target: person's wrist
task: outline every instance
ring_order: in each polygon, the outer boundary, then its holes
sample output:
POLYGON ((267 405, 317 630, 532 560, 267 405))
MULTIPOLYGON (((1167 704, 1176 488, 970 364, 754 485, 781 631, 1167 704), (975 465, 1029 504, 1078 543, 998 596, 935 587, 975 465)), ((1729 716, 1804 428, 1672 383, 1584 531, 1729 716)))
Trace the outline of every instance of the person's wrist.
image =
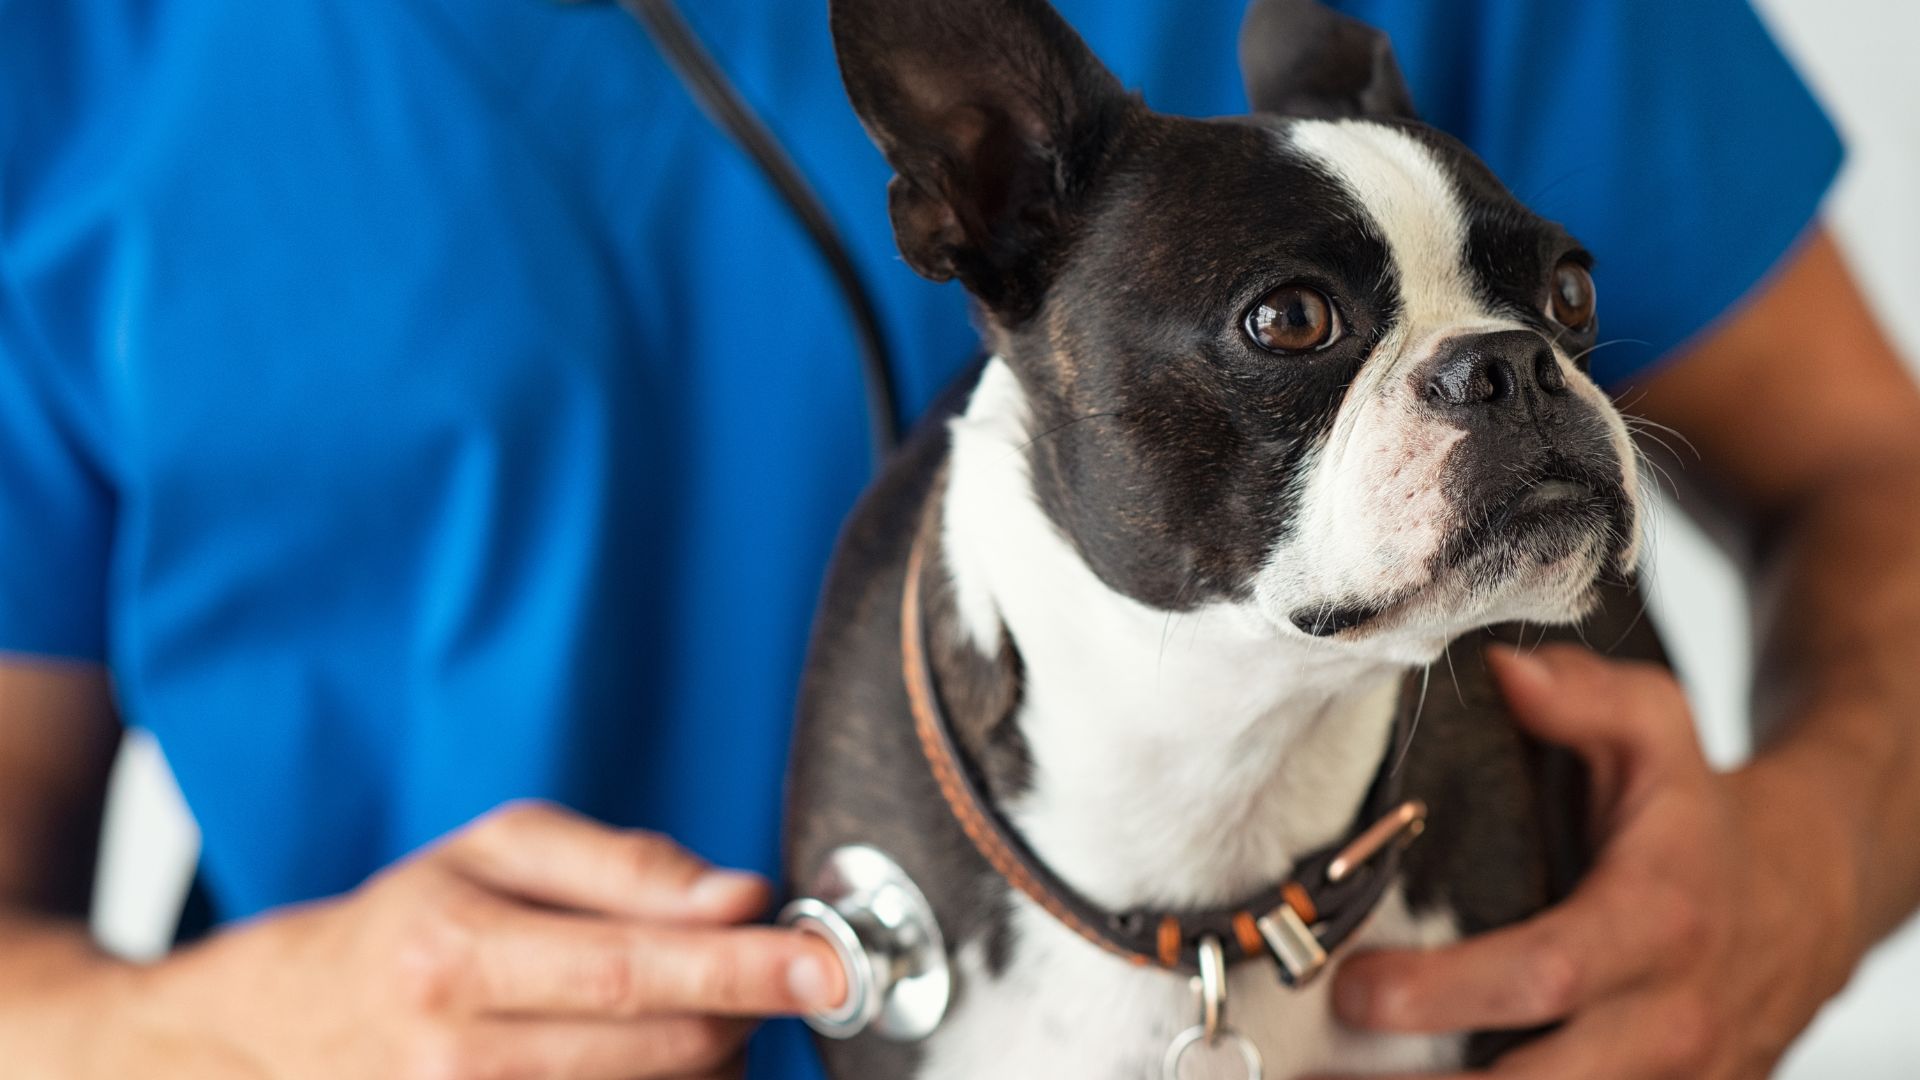
POLYGON ((165 961, 155 966, 122 962, 98 971, 91 977, 83 1008, 86 1014, 81 1026, 89 1033, 77 1051, 81 1069, 76 1075, 91 1078, 134 1075, 146 1057, 144 1036, 152 1029, 146 1019, 152 1006, 153 978, 165 961))
POLYGON ((288 951, 288 943, 300 940, 316 907, 284 910, 216 934, 153 965, 138 968, 120 984, 115 999, 127 1024, 128 1038, 115 1048, 116 1055, 131 1052, 133 1059, 116 1064, 138 1068, 113 1074, 203 1080, 235 1080, 280 1075, 276 1040, 306 1021, 302 1017, 332 1015, 327 1009, 301 1004, 287 996, 289 988, 277 975, 294 963, 319 964, 318 957, 288 951))
POLYGON ((9 1047, 9 1075, 26 1080, 85 1080, 133 1075, 126 1065, 138 1059, 124 1049, 133 983, 139 969, 130 963, 100 955, 64 970, 30 998, 11 998, 4 1006, 4 1022, 0 1022, 0 1044, 9 1047))
POLYGON ((1779 905, 1780 915, 1771 921, 1779 940, 1763 944, 1798 958, 1797 982, 1817 995, 1815 1005, 1840 992, 1874 940, 1863 900, 1867 850, 1855 790, 1819 747, 1791 743, 1763 753, 1728 777, 1736 814, 1756 866, 1744 903, 1779 905))
POLYGON ((146 964, 120 962, 89 977, 84 987, 76 986, 75 1010, 82 1036, 72 1055, 77 1067, 58 1076, 105 1080, 137 1075, 157 1078, 186 1077, 207 1080, 259 1075, 256 1069, 242 1067, 243 1054, 225 1040, 238 1021, 226 1004, 208 991, 219 987, 223 974, 211 968, 203 946, 146 964))

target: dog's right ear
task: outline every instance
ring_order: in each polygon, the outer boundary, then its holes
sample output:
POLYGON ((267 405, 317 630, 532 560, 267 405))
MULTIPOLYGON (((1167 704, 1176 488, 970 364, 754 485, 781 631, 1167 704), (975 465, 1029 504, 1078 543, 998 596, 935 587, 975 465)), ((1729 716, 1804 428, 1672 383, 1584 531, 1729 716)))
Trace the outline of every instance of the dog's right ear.
POLYGON ((1385 33, 1330 8, 1317 0, 1254 0, 1243 22, 1239 44, 1240 61, 1250 101, 1255 112, 1336 117, 1359 116, 1417 118, 1412 98, 1385 33))
POLYGON ((831 27, 844 80, 856 113, 897 174, 889 189, 890 212, 901 252, 916 271, 938 282, 957 278, 997 316, 1017 321, 1036 308, 1051 268, 1071 234, 1077 206, 1133 101, 1046 0, 831 0, 831 27))

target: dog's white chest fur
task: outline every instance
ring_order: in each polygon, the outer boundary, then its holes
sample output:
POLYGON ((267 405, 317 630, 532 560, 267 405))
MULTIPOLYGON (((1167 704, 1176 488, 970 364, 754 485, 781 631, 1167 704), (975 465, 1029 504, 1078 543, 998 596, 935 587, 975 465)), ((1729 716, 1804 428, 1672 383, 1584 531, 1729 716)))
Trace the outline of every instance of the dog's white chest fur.
MULTIPOLYGON (((1386 749, 1404 667, 1280 635, 1248 606, 1222 603, 1176 614, 1149 608, 1111 590, 1087 567, 1034 500, 1023 447, 1030 437, 1022 387, 998 360, 988 367, 965 415, 954 422, 943 543, 964 630, 985 650, 997 647, 1003 626, 1021 652, 1025 677, 1019 722, 1034 764, 1031 790, 1005 810, 1039 856, 1093 901, 1114 909, 1219 905, 1282 878, 1296 856, 1334 840, 1350 823, 1386 749)), ((1015 895, 1009 964, 998 974, 989 971, 981 942, 961 943, 959 990, 948 1018, 928 1043, 923 1077, 1154 1078, 1169 1040, 1197 1020, 1197 1003, 1184 978, 1109 956, 1015 895)), ((1299 993, 1283 988, 1271 967, 1252 961, 1235 967, 1229 986, 1230 1022, 1261 1048, 1269 1076, 1285 1078, 1314 1069, 1420 1069, 1457 1064, 1461 1040, 1360 1037, 1341 1030, 1329 1008, 1326 979, 1299 993)), ((1458 936, 1446 916, 1412 917, 1395 891, 1380 907, 1361 940, 1368 945, 1432 945, 1458 936)))

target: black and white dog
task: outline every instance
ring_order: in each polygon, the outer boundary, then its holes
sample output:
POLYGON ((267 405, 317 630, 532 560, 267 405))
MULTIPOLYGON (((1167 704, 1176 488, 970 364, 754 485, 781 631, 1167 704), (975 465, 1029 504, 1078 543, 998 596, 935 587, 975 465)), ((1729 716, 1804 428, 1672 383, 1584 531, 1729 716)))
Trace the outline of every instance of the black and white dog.
MULTIPOLYGON (((1339 872, 1307 857, 1362 835, 1383 784, 1425 801, 1432 825, 1335 938, 1372 945, 1431 945, 1524 917, 1551 901, 1584 859, 1577 785, 1554 782, 1549 755, 1513 732, 1473 648, 1421 681, 1452 640, 1499 623, 1567 624, 1593 610, 1638 563, 1639 480, 1628 430, 1581 360, 1596 339, 1589 257, 1563 229, 1528 212, 1461 144, 1417 122, 1393 58, 1377 33, 1303 0, 1259 0, 1241 45, 1255 116, 1206 121, 1157 114, 1127 93, 1044 0, 833 0, 833 33, 853 105, 895 171, 889 202, 900 250, 921 275, 960 281, 978 301, 990 358, 892 464, 848 525, 828 586, 803 693, 789 816, 790 876, 803 884, 832 847, 868 842, 892 854, 927 891, 948 938, 957 992, 939 1031, 913 1046, 864 1037, 826 1047, 836 1078, 1158 1077, 1171 1039, 1195 1022, 1194 956, 1225 942, 1232 1025, 1264 1055, 1268 1074, 1447 1067, 1491 1053, 1489 1039, 1364 1037, 1342 1031, 1310 970, 1284 984, 1267 946, 1294 928, 1337 922, 1339 872), (943 774, 912 687, 919 664, 965 783, 943 774), (1394 745, 1422 707, 1417 744, 1394 745), (969 820, 968 786, 990 821, 969 820)), ((1643 634, 1621 651, 1653 653, 1643 634)))

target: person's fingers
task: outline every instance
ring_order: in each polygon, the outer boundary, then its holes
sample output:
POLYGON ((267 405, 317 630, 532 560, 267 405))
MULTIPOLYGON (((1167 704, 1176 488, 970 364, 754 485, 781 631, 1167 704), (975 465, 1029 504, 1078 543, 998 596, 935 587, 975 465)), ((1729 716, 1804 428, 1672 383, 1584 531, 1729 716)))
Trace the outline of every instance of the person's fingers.
POLYGON ((1575 644, 1548 644, 1529 650, 1497 645, 1486 650, 1489 666, 1517 717, 1534 733, 1550 741, 1578 749, 1599 746, 1637 745, 1647 739, 1650 729, 1664 734, 1664 728, 1648 724, 1651 714, 1669 715, 1686 708, 1678 688, 1667 671, 1645 663, 1610 660, 1575 644))
POLYGON ((458 970, 449 972, 448 996, 471 1012, 615 1019, 663 1014, 708 1014, 751 1017, 798 1014, 832 1008, 845 997, 844 975, 832 947, 815 934, 768 927, 698 927, 623 923, 572 914, 519 908, 502 910, 474 931, 458 970))
MULTIPOLYGON (((1367 1080, 1698 1080, 1712 1045, 1711 1024, 1704 1006, 1682 995, 1638 996, 1585 1012, 1563 1028, 1509 1052, 1484 1073, 1370 1075, 1367 1080)), ((1342 1080, 1331 1074, 1301 1080, 1342 1080)))
POLYGON ((1594 1002, 1666 970, 1685 959, 1702 935, 1698 909, 1670 885, 1638 882, 1627 873, 1601 869, 1562 904, 1520 924, 1433 950, 1362 953, 1350 958, 1336 973, 1333 1002, 1341 1019, 1352 1027, 1382 1031, 1431 1033, 1523 1029, 1560 1021, 1594 1002))
POLYGON ((500 1020, 462 1026, 426 1038, 413 1050, 417 1060, 407 1075, 554 1080, 689 1080, 737 1077, 742 1047, 755 1026, 751 1021, 710 1017, 659 1017, 627 1022, 500 1020))
POLYGON ((1642 784, 1674 771, 1706 768, 1683 692, 1670 673, 1652 664, 1612 661, 1575 645, 1547 645, 1528 652, 1498 646, 1487 650, 1488 664, 1519 724, 1545 740, 1572 748, 1594 768, 1597 791, 1610 794, 1629 781, 1642 784))
POLYGON ((738 923, 764 913, 772 897, 767 883, 755 875, 715 868, 662 835, 614 829, 551 804, 524 801, 500 808, 454 836, 443 851, 459 871, 491 888, 546 905, 582 911, 655 921, 738 923))
POLYGON ((1499 1080, 1699 1080, 1713 1044, 1711 1023, 1704 1005, 1682 994, 1634 996, 1583 1014, 1559 1031, 1511 1051, 1493 1066, 1490 1074, 1499 1080))

